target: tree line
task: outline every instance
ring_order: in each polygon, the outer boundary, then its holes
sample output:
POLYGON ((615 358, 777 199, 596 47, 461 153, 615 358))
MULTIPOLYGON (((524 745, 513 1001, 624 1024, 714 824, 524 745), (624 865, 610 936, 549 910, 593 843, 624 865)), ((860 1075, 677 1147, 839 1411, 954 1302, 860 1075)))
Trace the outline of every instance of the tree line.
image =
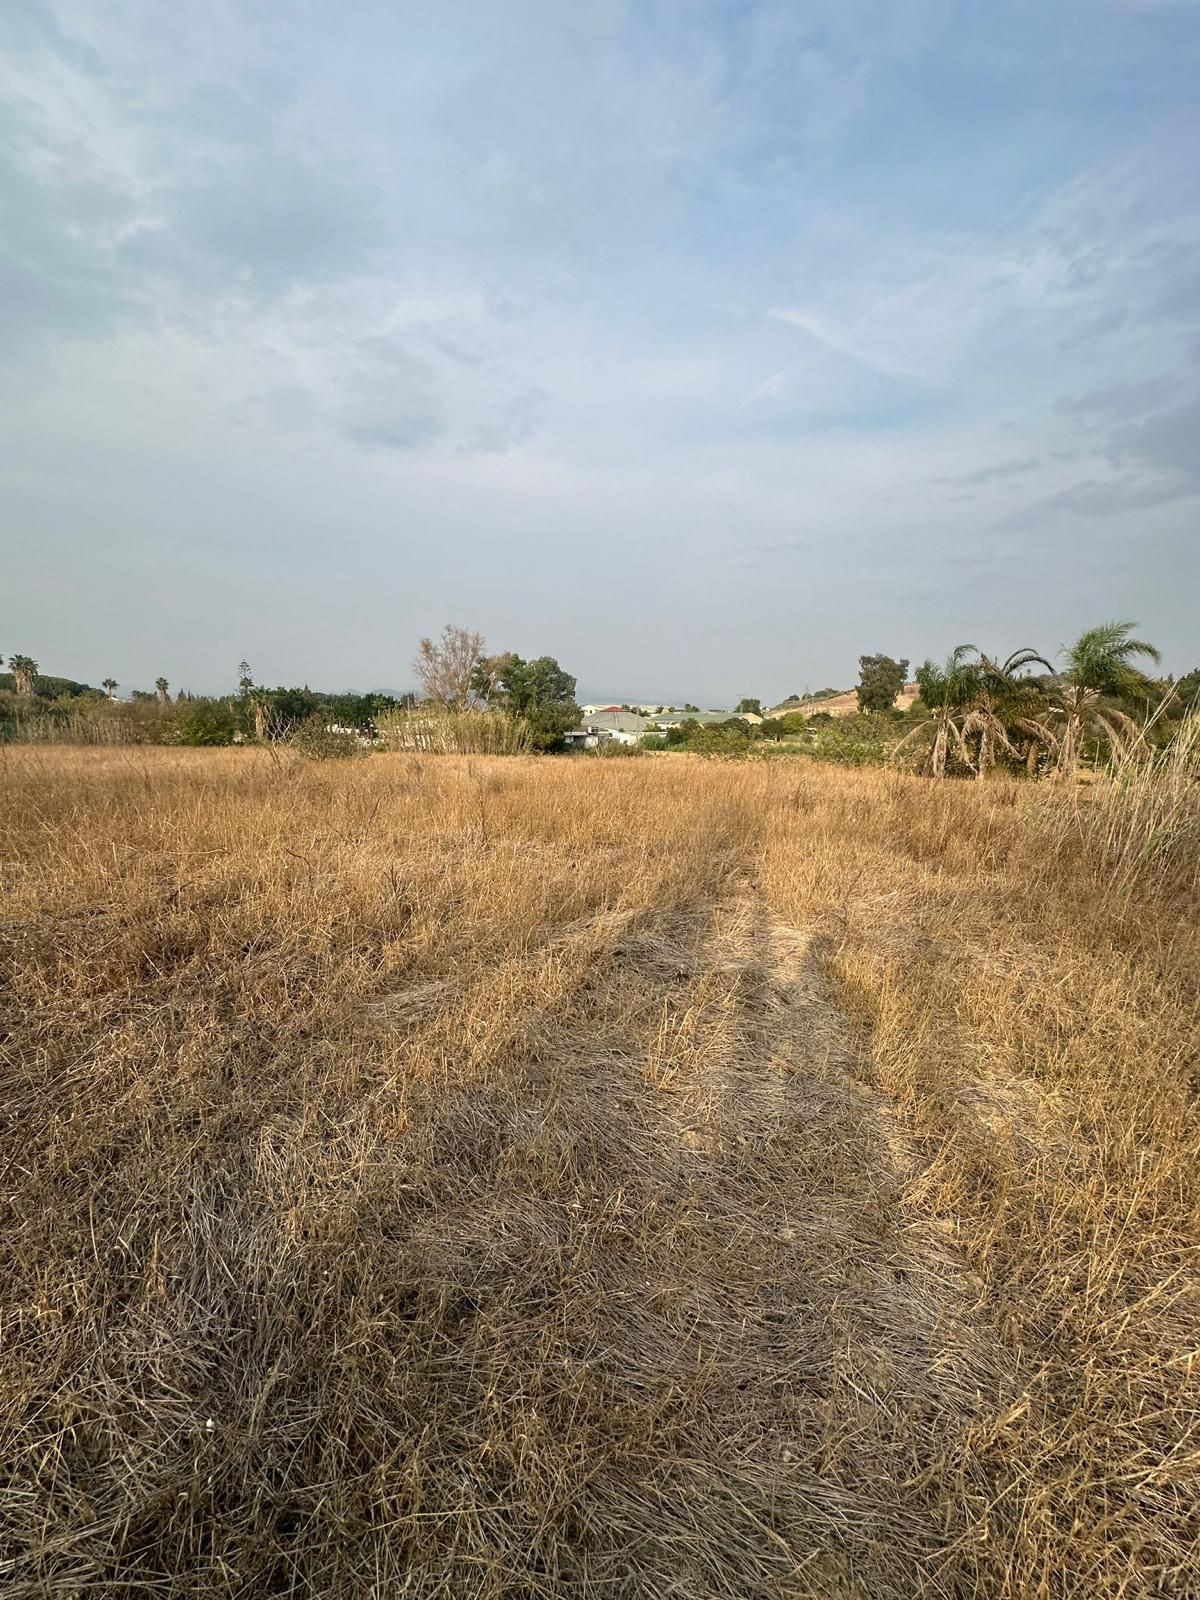
MULTIPOLYGON (((894 708, 908 681, 909 661, 878 653, 859 657, 858 718, 833 719, 820 705, 836 691, 791 697, 771 715, 757 697, 742 697, 732 717, 718 724, 687 721, 646 738, 645 747, 737 755, 761 744, 858 764, 889 759, 910 764, 938 779, 952 774, 983 776, 995 768, 1073 775, 1082 759, 1166 735, 1175 716, 1200 698, 1200 669, 1177 682, 1151 677, 1146 665, 1159 663, 1160 653, 1125 620, 1091 627, 1061 653, 1058 666, 1030 646, 1001 657, 961 644, 941 663, 926 659, 916 671, 917 702, 902 712, 894 708)), ((43 674, 31 655, 13 654, 0 678, 0 728, 39 709, 52 724, 85 721, 89 710, 122 717, 129 738, 197 745, 306 738, 315 750, 327 735, 373 740, 379 719, 396 712, 486 712, 521 725, 521 747, 554 752, 580 720, 575 678, 550 655, 527 659, 512 650, 490 653, 480 632, 448 624, 438 637, 422 637, 412 664, 420 694, 326 693, 306 686, 262 686, 245 659, 239 664, 236 694, 213 697, 171 692, 166 676, 156 678, 153 692, 134 690, 129 701, 116 703, 117 681, 106 677, 100 687, 43 674)))

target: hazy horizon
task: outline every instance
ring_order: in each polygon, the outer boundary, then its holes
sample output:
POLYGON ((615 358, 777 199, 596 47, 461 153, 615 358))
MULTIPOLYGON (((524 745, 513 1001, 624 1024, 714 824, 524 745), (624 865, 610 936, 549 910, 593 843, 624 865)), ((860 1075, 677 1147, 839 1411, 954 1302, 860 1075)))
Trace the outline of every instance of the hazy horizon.
POLYGON ((225 692, 245 656, 261 682, 407 689, 417 640, 451 622, 481 630, 492 649, 556 655, 581 695, 718 704, 855 683, 860 653, 939 657, 964 640, 1001 654, 1028 643, 1048 655, 1099 620, 1133 617, 1175 675, 1200 665, 1194 617, 1200 574, 1200 9, 1186 0, 1080 0, 971 9, 937 0, 814 4, 583 0, 580 4, 296 5, 27 2, 0 17, 0 280, 0 514, 8 534, 0 654, 25 651, 62 676, 225 692))

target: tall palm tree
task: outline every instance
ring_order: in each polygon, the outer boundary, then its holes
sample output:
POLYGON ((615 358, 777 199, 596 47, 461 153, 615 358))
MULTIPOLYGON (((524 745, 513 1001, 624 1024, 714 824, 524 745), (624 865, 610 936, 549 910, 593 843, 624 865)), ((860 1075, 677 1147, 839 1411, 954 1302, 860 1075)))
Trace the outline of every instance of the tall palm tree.
POLYGON ((159 676, 155 681, 155 688, 157 697, 160 702, 168 702, 170 698, 169 693, 169 683, 165 676, 159 676))
POLYGON ((1154 687, 1149 677, 1133 663, 1139 657, 1158 663, 1161 654, 1153 644, 1131 637, 1135 622, 1122 620, 1106 622, 1085 631, 1074 644, 1061 652, 1064 665, 1058 692, 1065 719, 1059 744, 1058 767, 1063 776, 1072 776, 1077 769, 1082 739, 1089 723, 1095 724, 1116 745, 1123 734, 1137 735, 1137 725, 1127 713, 1113 707, 1101 708, 1103 698, 1127 699, 1136 694, 1150 695, 1154 687))
POLYGON ((118 686, 118 681, 111 677, 106 677, 102 682, 102 686, 106 691, 110 699, 115 699, 115 693, 118 686))
POLYGON ((40 670, 37 661, 26 655, 18 654, 10 657, 10 666, 14 679, 17 694, 26 697, 32 696, 35 692, 37 678, 40 670))
POLYGON ((273 703, 267 689, 252 685, 247 692, 249 705, 254 721, 256 739, 262 742, 266 737, 270 718, 273 711, 273 703))
MULTIPOLYGON (((959 645, 948 657, 943 667, 927 659, 916 673, 922 700, 932 715, 933 739, 924 769, 935 778, 944 778, 952 746, 968 766, 973 766, 964 734, 963 722, 977 690, 979 678, 979 663, 969 660, 976 648, 970 645, 959 645)), ((903 739, 892 752, 893 758, 912 741, 928 731, 928 724, 922 724, 903 739)))
POLYGON ((999 662, 981 652, 975 665, 976 683, 970 710, 963 723, 963 735, 977 734, 979 739, 976 777, 983 780, 995 763, 997 748, 1002 748, 1015 756, 1014 735, 1034 741, 1033 757, 1036 761, 1036 745, 1053 742, 1053 734, 1044 721, 1044 702, 1041 686, 1024 674, 1031 665, 1041 665, 1048 673, 1054 671, 1049 662, 1030 647, 1023 647, 999 662))

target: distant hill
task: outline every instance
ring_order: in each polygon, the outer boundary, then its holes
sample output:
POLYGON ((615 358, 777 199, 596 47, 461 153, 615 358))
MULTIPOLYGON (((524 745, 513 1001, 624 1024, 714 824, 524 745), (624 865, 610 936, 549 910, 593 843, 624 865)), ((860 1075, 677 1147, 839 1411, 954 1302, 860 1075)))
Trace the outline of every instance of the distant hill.
MULTIPOLYGON (((858 710, 857 689, 799 701, 787 701, 771 708, 766 714, 770 717, 781 717, 793 712, 809 715, 820 712, 839 717, 855 714, 858 710)), ((907 710, 919 696, 919 685, 913 681, 905 684, 895 703, 896 709, 907 710)))

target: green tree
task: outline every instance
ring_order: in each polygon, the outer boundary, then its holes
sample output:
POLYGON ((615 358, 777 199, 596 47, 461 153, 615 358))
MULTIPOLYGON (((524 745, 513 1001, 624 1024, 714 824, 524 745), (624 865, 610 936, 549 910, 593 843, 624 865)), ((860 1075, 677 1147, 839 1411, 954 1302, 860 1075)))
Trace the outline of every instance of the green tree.
MULTIPOLYGON (((290 687, 281 686, 269 691, 255 687, 250 691, 251 707, 261 704, 266 708, 263 726, 264 732, 271 720, 281 723, 303 723, 315 714, 322 702, 320 697, 307 687, 290 687)), ((264 737, 260 730, 258 737, 264 737)))
POLYGON ((1200 668, 1196 668, 1173 683, 1171 687, 1173 692, 1172 707, 1173 713, 1178 716, 1195 707, 1200 705, 1200 668))
POLYGON ((111 677, 108 677, 102 680, 102 685, 109 699, 115 699, 118 685, 118 681, 111 677))
POLYGON ((161 702, 167 703, 170 700, 168 680, 163 675, 155 679, 155 691, 157 699, 161 702))
POLYGON ((857 689, 858 708, 860 712, 882 712, 891 709, 905 684, 909 665, 908 658, 897 660, 883 654, 859 656, 860 680, 857 689))
POLYGON ((39 669, 38 663, 32 657, 22 654, 11 655, 9 662, 17 694, 23 697, 32 697, 36 691, 39 669))
POLYGON ((513 717, 525 720, 531 728, 536 748, 547 750, 560 747, 566 732, 578 723, 580 712, 575 700, 576 679, 562 669, 554 658, 545 656, 528 662, 512 652, 492 659, 488 665, 491 675, 490 703, 501 706, 513 717))
POLYGON ((1065 776, 1075 775, 1083 739, 1089 726, 1096 726, 1114 744, 1119 742, 1122 734, 1137 736, 1138 726, 1127 712, 1104 702, 1128 700, 1136 696, 1151 698, 1155 687, 1153 681, 1134 664, 1138 658, 1159 662, 1160 652, 1151 644, 1132 637, 1133 621, 1109 621, 1085 631, 1074 644, 1062 650, 1063 667, 1058 690, 1064 721, 1058 744, 1058 769, 1065 776))
POLYGON ((761 700, 757 698, 745 697, 738 701, 735 710, 735 715, 751 714, 763 716, 761 700))

